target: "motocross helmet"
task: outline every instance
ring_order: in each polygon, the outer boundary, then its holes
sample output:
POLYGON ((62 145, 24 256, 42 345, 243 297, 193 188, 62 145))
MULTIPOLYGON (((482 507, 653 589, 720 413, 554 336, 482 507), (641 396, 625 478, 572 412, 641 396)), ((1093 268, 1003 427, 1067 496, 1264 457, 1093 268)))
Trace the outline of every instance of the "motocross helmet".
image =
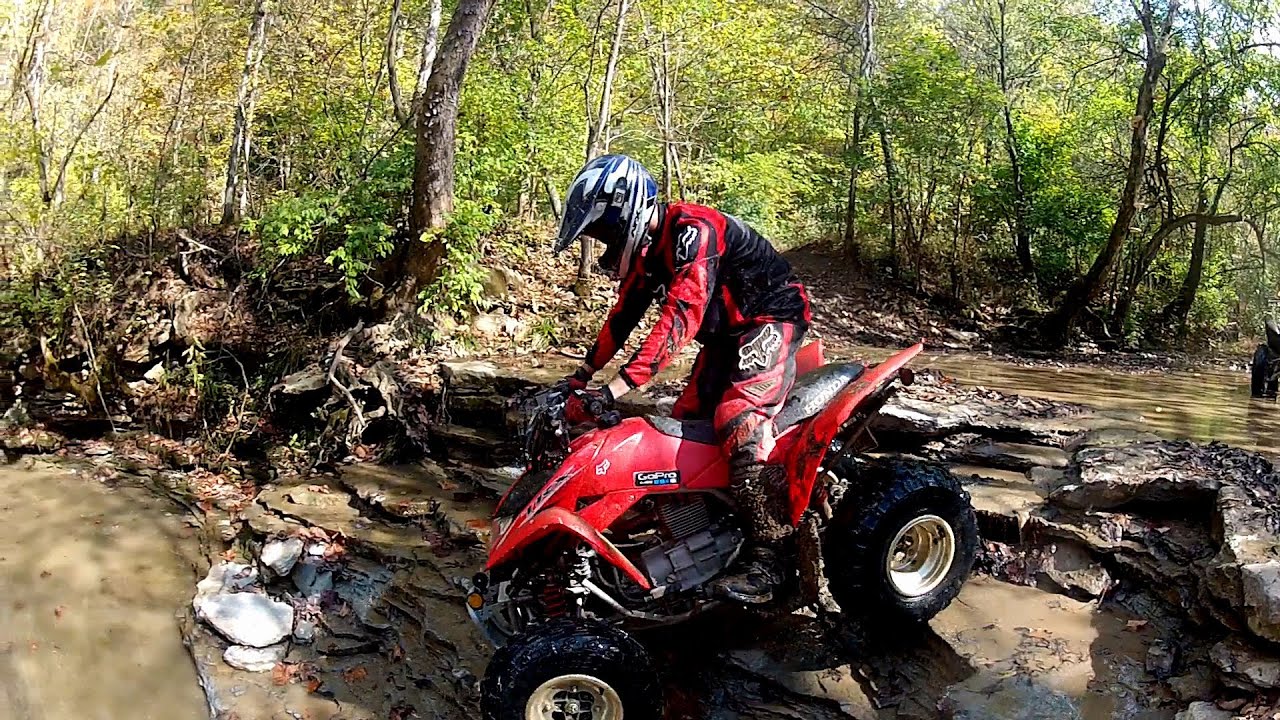
POLYGON ((626 155, 604 155, 591 161, 576 175, 568 190, 554 250, 560 253, 582 235, 587 235, 603 243, 606 249, 599 261, 600 268, 615 278, 623 278, 649 241, 648 224, 657 204, 658 188, 650 173, 637 161, 626 155))

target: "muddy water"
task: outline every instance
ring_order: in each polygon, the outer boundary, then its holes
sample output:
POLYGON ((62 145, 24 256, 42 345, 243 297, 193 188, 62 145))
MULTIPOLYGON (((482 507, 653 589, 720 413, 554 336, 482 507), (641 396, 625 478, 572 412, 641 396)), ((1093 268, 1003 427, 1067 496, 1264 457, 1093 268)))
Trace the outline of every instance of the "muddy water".
POLYGON ((189 559, 199 549, 181 515, 145 489, 120 486, 113 489, 96 480, 75 476, 67 468, 40 463, 0 467, 0 717, 16 720, 105 720, 130 719, 184 720, 209 717, 191 659, 180 639, 174 613, 191 599, 193 575, 189 559))
POLYGON ((1111 605, 1103 607, 1027 587, 1006 584, 987 577, 974 577, 966 584, 957 600, 932 621, 931 628, 972 665, 975 673, 960 686, 972 692, 984 692, 1000 678, 1015 675, 1029 679, 1032 683, 1070 698, 1084 720, 1139 717, 1152 718, 1172 716, 1172 711, 1143 708, 1145 695, 1154 689, 1153 679, 1145 673, 1144 662, 1156 633, 1141 622, 1142 628, 1131 629, 1127 621, 1138 619, 1111 605))
MULTIPOLYGON (((1280 454, 1280 409, 1275 401, 1250 399, 1247 373, 1213 369, 1197 372, 1182 370, 1142 373, 1115 372, 1098 367, 1076 367, 1020 366, 987 356, 961 353, 926 353, 914 366, 938 369, 966 384, 989 387, 1001 391, 1087 405, 1132 426, 1173 439, 1187 439, 1205 442, 1216 440, 1266 453, 1280 454)), ((854 347, 832 353, 841 356, 881 360, 891 352, 883 349, 854 347)))

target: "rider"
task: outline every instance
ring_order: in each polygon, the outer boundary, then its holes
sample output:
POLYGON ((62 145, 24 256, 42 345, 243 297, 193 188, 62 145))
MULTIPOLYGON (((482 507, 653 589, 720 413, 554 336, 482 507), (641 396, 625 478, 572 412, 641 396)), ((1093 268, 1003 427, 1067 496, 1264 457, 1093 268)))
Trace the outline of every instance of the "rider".
POLYGON ((653 379, 691 339, 702 344, 687 385, 672 411, 675 418, 711 418, 731 469, 731 490, 749 526, 749 544, 738 566, 712 584, 717 594, 747 603, 768 602, 779 579, 776 546, 791 530, 786 511, 785 472, 781 466, 765 463, 775 442, 774 418, 795 382, 796 355, 811 319, 807 294, 784 260, 766 239, 742 221, 711 208, 690 203, 658 203, 658 185, 640 163, 624 155, 607 155, 590 161, 574 179, 568 191, 555 249, 559 253, 584 234, 606 246, 598 265, 620 283, 619 297, 581 367, 568 380, 574 392, 565 411, 573 422, 590 419, 585 406, 610 408, 616 399, 653 379), (657 303, 661 312, 648 336, 610 384, 587 390, 589 380, 615 356, 651 304, 657 303))

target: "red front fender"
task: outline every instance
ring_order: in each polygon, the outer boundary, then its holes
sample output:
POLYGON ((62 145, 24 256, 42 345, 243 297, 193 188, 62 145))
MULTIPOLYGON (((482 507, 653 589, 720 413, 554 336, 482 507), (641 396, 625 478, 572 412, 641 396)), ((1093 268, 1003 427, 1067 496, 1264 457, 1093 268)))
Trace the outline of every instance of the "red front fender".
POLYGON ((496 540, 485 567, 488 571, 511 560, 520 550, 541 539, 559 533, 571 535, 586 543, 609 562, 622 570, 643 589, 648 590, 652 587, 648 579, 608 540, 583 519, 563 508, 553 507, 543 511, 496 540))

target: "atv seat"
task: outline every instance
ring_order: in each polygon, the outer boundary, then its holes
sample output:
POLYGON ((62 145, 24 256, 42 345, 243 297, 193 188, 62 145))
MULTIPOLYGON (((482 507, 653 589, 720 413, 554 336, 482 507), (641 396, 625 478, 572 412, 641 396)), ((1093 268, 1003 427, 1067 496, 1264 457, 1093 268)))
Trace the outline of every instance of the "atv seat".
POLYGON ((779 433, 814 416, 825 407, 847 386, 865 371, 865 366, 860 363, 836 363, 827 365, 804 374, 797 379, 782 408, 775 418, 775 426, 779 433))
MULTIPOLYGON (((850 383, 865 371, 865 366, 859 363, 837 363, 822 366, 799 377, 794 384, 775 420, 776 431, 781 433, 795 425, 812 417, 825 407, 850 383)), ((708 419, 681 420, 668 416, 646 416, 647 421, 662 434, 702 444, 714 444, 718 442, 712 421, 708 419)))

